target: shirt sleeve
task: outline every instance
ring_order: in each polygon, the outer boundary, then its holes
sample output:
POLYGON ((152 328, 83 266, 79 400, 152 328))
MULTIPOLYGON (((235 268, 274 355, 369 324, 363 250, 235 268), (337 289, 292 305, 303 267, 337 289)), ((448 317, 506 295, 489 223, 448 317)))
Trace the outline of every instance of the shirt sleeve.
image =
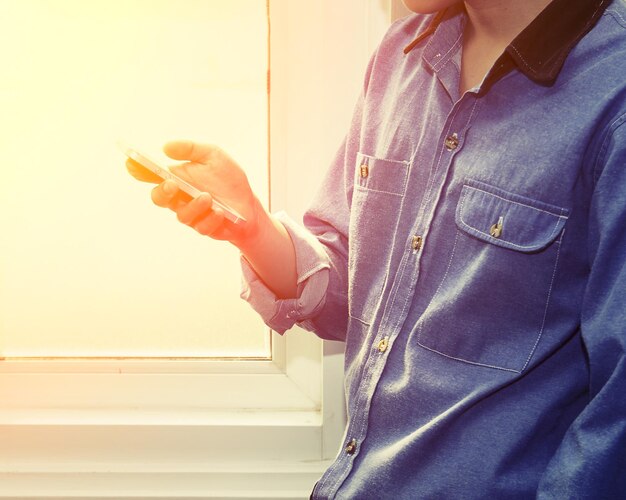
MULTIPOLYGON (((324 339, 345 341, 348 321, 348 233, 351 192, 346 192, 345 167, 349 138, 342 145, 324 179, 316 197, 304 216, 304 225, 300 226, 283 214, 278 215, 279 219, 285 226, 294 244, 298 278, 297 297, 293 299, 279 300, 265 285, 243 258, 243 287, 241 295, 261 316, 267 325, 279 333, 283 333, 296 324, 324 339)), ((352 189, 351 181, 348 189, 352 189)))
POLYGON ((349 227, 354 181, 355 163, 360 147, 361 128, 365 96, 374 58, 373 56, 367 68, 363 91, 356 104, 349 130, 324 177, 318 191, 304 217, 304 227, 299 226, 283 214, 280 218, 291 236, 295 248, 298 274, 298 295, 296 299, 278 300, 254 273, 247 263, 243 261, 244 284, 241 296, 248 301, 270 327, 281 333, 296 324, 324 339, 344 341, 346 337, 348 321, 348 271, 349 227))
POLYGON ((278 219, 284 224, 294 244, 298 279, 297 299, 278 300, 254 272, 247 262, 243 261, 243 272, 244 284, 241 296, 251 304, 269 326, 281 334, 296 324, 324 339, 335 340, 345 340, 348 321, 348 232, 353 181, 353 172, 347 174, 345 165, 350 163, 351 150, 349 134, 336 156, 335 160, 325 176, 317 195, 304 216, 304 226, 298 225, 282 213, 278 219))
POLYGON ((597 179, 589 215, 590 272, 581 312, 581 331, 584 347, 588 356, 589 383, 588 388, 588 404, 569 428, 557 452, 549 464, 539 486, 538 499, 567 498, 577 499, 590 498, 626 498, 626 229, 626 114, 613 123, 600 148, 597 179))
POLYGON ((242 286, 241 297, 248 302, 270 328, 281 334, 297 323, 305 325, 307 320, 315 315, 323 307, 328 283, 328 272, 329 266, 328 257, 321 245, 311 233, 293 221, 284 213, 275 214, 287 230, 292 240, 296 254, 297 278, 297 297, 290 299, 279 299, 264 283, 244 257, 241 257, 242 271, 242 286))

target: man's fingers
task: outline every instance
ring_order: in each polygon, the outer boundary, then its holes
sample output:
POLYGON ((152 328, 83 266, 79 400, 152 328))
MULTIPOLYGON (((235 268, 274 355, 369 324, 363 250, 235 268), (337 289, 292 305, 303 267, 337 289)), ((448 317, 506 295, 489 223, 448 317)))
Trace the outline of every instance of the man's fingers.
POLYGON ((163 148, 166 155, 175 160, 183 160, 201 163, 206 159, 210 152, 210 147, 187 140, 183 140, 179 141, 168 142, 163 148))
POLYGON ((192 226, 197 232, 203 235, 211 237, 215 237, 217 231, 223 228, 224 218, 224 214, 220 209, 216 209, 211 211, 208 215, 195 222, 192 226))
POLYGON ((177 210, 177 217, 180 222, 191 227, 201 234, 212 237, 217 230, 222 227, 224 220, 224 215, 221 209, 217 208, 213 211, 213 200, 209 193, 204 193, 177 210))
POLYGON ((158 185, 152 190, 151 195, 153 203, 161 207, 174 209, 174 205, 178 198, 179 201, 182 192, 173 181, 167 180, 158 185))
POLYGON ((192 226, 194 222, 203 218, 211 211, 212 203, 212 198, 208 193, 204 193, 192 200, 184 206, 177 210, 177 217, 180 222, 187 225, 192 226))

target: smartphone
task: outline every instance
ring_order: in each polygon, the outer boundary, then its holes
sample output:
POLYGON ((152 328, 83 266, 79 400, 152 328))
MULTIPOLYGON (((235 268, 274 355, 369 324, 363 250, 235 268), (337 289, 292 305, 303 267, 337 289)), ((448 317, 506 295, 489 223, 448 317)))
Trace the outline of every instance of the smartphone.
MULTIPOLYGON (((202 192, 194 186, 185 181, 165 167, 160 166, 159 164, 144 154, 120 142, 118 145, 125 155, 149 170, 163 180, 173 180, 181 190, 193 198, 198 197, 202 192)), ((245 217, 237 212, 236 210, 213 197, 213 203, 223 211, 226 219, 235 224, 242 224, 246 222, 245 217)))

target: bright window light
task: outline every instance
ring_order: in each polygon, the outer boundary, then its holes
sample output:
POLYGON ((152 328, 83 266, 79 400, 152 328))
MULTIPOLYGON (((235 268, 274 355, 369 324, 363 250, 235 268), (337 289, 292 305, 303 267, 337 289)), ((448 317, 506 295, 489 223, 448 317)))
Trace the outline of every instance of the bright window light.
POLYGON ((0 155, 3 173, 0 185, 0 358, 72 357, 269 358, 271 334, 248 305, 239 298, 239 253, 227 243, 212 241, 179 224, 174 214, 151 205, 150 185, 139 183, 128 175, 116 143, 120 139, 168 163, 159 150, 170 139, 186 138, 220 145, 244 167, 257 194, 268 204, 268 111, 267 107, 268 31, 266 0, 48 0, 0 0, 0 44, 3 48, 0 84, 0 155))

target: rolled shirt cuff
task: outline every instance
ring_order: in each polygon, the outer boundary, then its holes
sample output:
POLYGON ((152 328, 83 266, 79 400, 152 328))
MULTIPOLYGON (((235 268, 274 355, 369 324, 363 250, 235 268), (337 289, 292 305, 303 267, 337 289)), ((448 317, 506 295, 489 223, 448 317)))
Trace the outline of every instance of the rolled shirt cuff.
POLYGON ((268 326, 278 333, 282 334, 297 323, 306 328, 306 321, 314 317, 324 306, 329 277, 330 261, 321 243, 305 228, 295 222, 282 211, 274 215, 284 225, 292 240, 296 255, 297 285, 297 298, 280 299, 268 288, 245 258, 241 256, 242 274, 241 298, 248 302, 268 326))

